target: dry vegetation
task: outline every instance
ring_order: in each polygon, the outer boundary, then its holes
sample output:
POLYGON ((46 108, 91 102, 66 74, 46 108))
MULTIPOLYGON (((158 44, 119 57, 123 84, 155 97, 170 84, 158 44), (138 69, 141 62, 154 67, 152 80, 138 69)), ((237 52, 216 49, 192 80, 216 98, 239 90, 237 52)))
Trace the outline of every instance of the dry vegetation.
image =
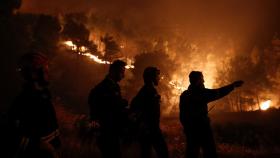
MULTIPOLYGON (((276 110, 270 110, 272 111, 260 112, 234 113, 229 113, 221 115, 215 115, 211 116, 213 121, 212 122, 214 129, 218 152, 221 158, 278 158, 280 155, 280 137, 279 135, 280 129, 277 125, 280 119, 280 112, 276 110)), ((59 107, 58 106, 57 111, 62 133, 61 137, 63 145, 61 149, 62 158, 72 158, 81 157, 85 158, 94 157, 100 157, 100 153, 96 145, 95 139, 97 133, 91 131, 86 128, 86 115, 72 114, 63 108, 59 107)), ((171 118, 164 118, 162 121, 162 128, 168 144, 171 158, 184 158, 184 137, 181 125, 180 126, 178 118, 173 117, 171 118)), ((122 141, 122 148, 123 156, 126 158, 132 157, 137 158, 139 154, 139 150, 137 142, 129 137, 125 137, 122 141)))

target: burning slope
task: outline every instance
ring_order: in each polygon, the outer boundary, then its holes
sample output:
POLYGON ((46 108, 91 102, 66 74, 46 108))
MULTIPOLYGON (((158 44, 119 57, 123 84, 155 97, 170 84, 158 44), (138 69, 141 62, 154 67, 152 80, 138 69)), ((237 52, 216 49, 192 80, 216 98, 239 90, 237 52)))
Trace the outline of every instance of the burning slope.
MULTIPOLYGON (((89 50, 87 47, 83 46, 78 47, 78 46, 71 41, 66 41, 64 42, 63 43, 63 44, 70 48, 73 51, 77 52, 79 56, 80 55, 85 56, 89 58, 95 62, 101 64, 110 64, 113 62, 109 61, 103 60, 98 57, 97 55, 93 55, 91 51, 90 53, 89 50)), ((135 66, 131 64, 132 60, 130 59, 125 59, 130 62, 127 64, 125 68, 128 69, 133 69, 134 67, 135 66)))
MULTIPOLYGON (((130 91, 129 86, 136 86, 131 89, 136 89, 141 85, 142 69, 135 71, 138 67, 134 64, 142 62, 143 67, 148 65, 161 65, 161 71, 166 74, 162 80, 164 85, 160 93, 164 96, 164 103, 169 109, 178 107, 178 97, 183 90, 187 88, 189 71, 198 70, 204 73, 206 87, 213 88, 225 85, 237 79, 244 79, 247 85, 241 90, 224 99, 222 103, 224 110, 240 111, 247 110, 255 110, 259 108, 259 102, 268 98, 272 100, 271 107, 279 106, 279 66, 279 40, 275 32, 279 32, 279 21, 278 2, 257 2, 251 3, 231 0, 227 1, 200 2, 190 1, 181 4, 177 1, 155 1, 151 2, 143 1, 133 5, 129 0, 117 1, 106 0, 101 2, 97 1, 84 1, 78 2, 61 0, 44 2, 33 0, 29 1, 23 1, 23 6, 13 23, 5 25, 3 32, 8 32, 3 41, 12 35, 18 44, 11 44, 13 49, 6 49, 2 52, 19 52, 31 45, 40 46, 42 50, 57 54, 56 46, 58 39, 69 40, 73 41, 64 44, 68 49, 97 63, 108 64, 114 59, 107 56, 114 55, 125 60, 132 59, 129 65, 134 65, 134 69, 130 68, 129 80, 140 81, 139 85, 127 82, 125 90, 130 91), (112 35, 119 47, 113 47, 108 54, 97 53, 89 47, 76 41, 90 40, 98 43, 107 32, 112 35), (153 52, 164 52, 159 55, 143 55, 144 60, 134 59, 135 56, 153 52), (56 23, 51 20, 59 21, 62 29, 52 29, 51 25, 56 23), (76 14, 68 14, 71 9, 75 11, 85 10, 89 12, 76 14), (31 14, 24 13, 51 13, 58 16, 31 14), (163 56, 168 54, 168 60, 163 56), (8 27, 12 31, 6 31, 8 27), (263 13, 261 17, 258 13, 263 13), (20 32, 14 34, 10 32, 20 32)), ((88 77, 86 71, 94 71, 89 68, 81 69, 86 77, 78 80, 85 86, 92 86, 92 84, 83 84, 93 79, 94 75, 88 77)), ((105 73, 104 65, 101 73, 97 70, 98 77, 105 73)), ((109 43, 114 44, 110 39, 103 39, 109 43)), ((78 81, 71 81, 70 87, 78 81)), ((83 96, 85 92, 78 95, 83 96)), ((94 43, 100 48, 105 49, 94 43)))

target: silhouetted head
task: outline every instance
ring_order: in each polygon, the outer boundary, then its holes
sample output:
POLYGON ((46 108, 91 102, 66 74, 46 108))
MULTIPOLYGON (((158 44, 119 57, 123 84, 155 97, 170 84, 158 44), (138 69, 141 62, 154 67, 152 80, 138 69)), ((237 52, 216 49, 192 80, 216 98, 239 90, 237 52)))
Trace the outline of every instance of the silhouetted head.
POLYGON ((126 63, 123 61, 119 60, 115 60, 110 66, 109 70, 109 74, 110 78, 117 82, 118 82, 124 78, 125 73, 125 69, 126 63))
POLYGON ((37 83, 41 86, 45 86, 48 85, 49 81, 49 73, 48 68, 49 62, 48 58, 44 55, 40 53, 33 51, 30 52, 22 56, 19 61, 18 66, 19 66, 18 69, 21 73, 25 81, 29 82, 30 83, 37 83))
POLYGON ((145 85, 146 84, 147 84, 151 83, 155 85, 158 85, 160 78, 160 70, 155 67, 147 67, 144 71, 143 76, 145 85))
POLYGON ((19 9, 22 3, 22 0, 1 0, 0 3, 0 14, 4 14, 8 15, 6 14, 10 15, 14 13, 14 11, 19 9))
POLYGON ((198 71, 193 71, 189 74, 189 78, 190 84, 198 87, 204 87, 204 78, 202 72, 198 71))

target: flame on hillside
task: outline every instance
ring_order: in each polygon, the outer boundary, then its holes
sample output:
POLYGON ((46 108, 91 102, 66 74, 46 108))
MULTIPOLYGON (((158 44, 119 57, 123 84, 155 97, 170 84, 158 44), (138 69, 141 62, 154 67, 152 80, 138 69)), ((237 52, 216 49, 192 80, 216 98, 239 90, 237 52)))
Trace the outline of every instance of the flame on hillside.
MULTIPOLYGON (((96 55, 93 55, 90 51, 89 53, 89 49, 87 47, 83 46, 78 47, 77 45, 72 42, 74 41, 66 41, 62 43, 73 51, 75 51, 80 55, 86 56, 87 57, 93 61, 99 64, 109 64, 113 63, 111 61, 107 61, 100 58, 96 55)), ((133 69, 134 67, 132 59, 127 59, 128 63, 125 68, 128 69, 133 69)))

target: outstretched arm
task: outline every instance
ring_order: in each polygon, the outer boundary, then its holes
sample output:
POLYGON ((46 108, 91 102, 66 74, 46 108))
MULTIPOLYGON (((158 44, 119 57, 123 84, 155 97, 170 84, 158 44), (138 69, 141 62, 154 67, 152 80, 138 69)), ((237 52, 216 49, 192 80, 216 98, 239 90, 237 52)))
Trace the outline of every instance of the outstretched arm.
POLYGON ((206 94, 205 94, 207 102, 209 102, 217 100, 227 95, 236 88, 242 86, 244 82, 240 80, 238 81, 236 81, 226 86, 216 89, 207 89, 206 94))

